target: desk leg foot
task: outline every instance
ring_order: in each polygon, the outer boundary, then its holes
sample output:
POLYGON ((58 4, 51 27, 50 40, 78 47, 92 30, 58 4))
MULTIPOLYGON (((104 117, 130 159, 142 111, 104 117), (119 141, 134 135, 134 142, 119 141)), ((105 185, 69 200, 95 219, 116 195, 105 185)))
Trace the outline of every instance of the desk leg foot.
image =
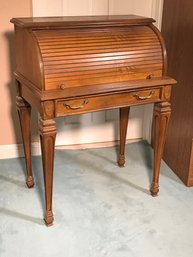
POLYGON ((125 161, 125 148, 126 138, 128 122, 129 114, 130 107, 123 107, 125 108, 120 108, 120 143, 119 156, 118 163, 119 167, 124 167, 125 161))
POLYGON ((120 167, 124 167, 125 163, 125 155, 123 155, 119 154, 118 165, 120 167))
POLYGON ((32 176, 28 176, 30 177, 27 177, 26 183, 28 188, 33 188, 34 186, 34 180, 32 176))
POLYGON ((157 196, 159 189, 159 182, 160 166, 163 153, 164 146, 167 128, 171 112, 171 104, 168 102, 164 102, 160 103, 156 103, 154 107, 154 118, 153 116, 154 122, 154 129, 153 133, 154 139, 154 162, 153 179, 150 191, 152 195, 153 196, 157 196))
POLYGON ((152 183, 150 191, 152 196, 154 197, 158 196, 159 188, 159 184, 157 183, 152 183))
POLYGON ((48 226, 52 225, 53 221, 52 206, 52 200, 53 180, 53 176, 54 156, 55 140, 56 136, 56 132, 55 121, 53 120, 44 120, 40 118, 39 121, 39 128, 41 144, 42 155, 43 169, 44 178, 45 196, 45 210, 45 221, 48 226))
POLYGON ((29 188, 33 187, 34 185, 34 181, 32 173, 31 154, 31 130, 30 126, 31 120, 31 107, 22 97, 18 96, 16 98, 16 104, 17 106, 20 123, 22 135, 24 151, 25 155, 25 159, 27 172, 27 176, 26 183, 29 188))
POLYGON ((52 211, 47 211, 44 218, 45 223, 48 227, 53 225, 53 222, 54 220, 52 211))

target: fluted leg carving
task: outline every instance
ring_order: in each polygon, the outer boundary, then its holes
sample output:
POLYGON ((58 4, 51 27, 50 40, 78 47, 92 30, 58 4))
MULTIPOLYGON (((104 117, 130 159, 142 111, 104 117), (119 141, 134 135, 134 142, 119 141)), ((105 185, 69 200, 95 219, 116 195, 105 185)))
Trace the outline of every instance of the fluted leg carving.
POLYGON ((154 129, 153 133, 154 139, 154 162, 153 179, 150 191, 151 191, 152 196, 157 196, 157 194, 159 190, 159 182, 160 166, 163 153, 164 146, 167 128, 171 112, 171 104, 168 102, 163 102, 161 103, 156 103, 154 107, 154 113, 153 117, 154 121, 154 129))
POLYGON ((30 126, 31 122, 31 107, 22 97, 18 96, 16 98, 16 104, 18 112, 20 123, 22 135, 24 149, 26 166, 27 174, 26 185, 30 188, 34 186, 34 181, 32 173, 31 151, 31 130, 30 126))
POLYGON ((55 121, 53 120, 42 120, 40 117, 39 124, 39 128, 41 144, 42 155, 43 169, 44 178, 45 194, 45 203, 46 207, 45 214, 45 221, 48 226, 52 225, 53 223, 52 201, 53 180, 53 176, 54 156, 55 140, 56 136, 56 132, 55 121))
POLYGON ((118 165, 121 167, 123 167, 125 163, 125 148, 126 138, 128 122, 129 114, 130 107, 123 107, 125 108, 120 108, 120 145, 119 154, 118 165))

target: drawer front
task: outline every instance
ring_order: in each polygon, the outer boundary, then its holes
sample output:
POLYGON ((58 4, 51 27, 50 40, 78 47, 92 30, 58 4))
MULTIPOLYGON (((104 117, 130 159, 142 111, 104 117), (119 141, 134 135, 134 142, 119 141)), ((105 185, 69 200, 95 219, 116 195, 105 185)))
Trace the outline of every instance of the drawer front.
POLYGON ((57 117, 61 116, 65 116, 84 113, 98 111, 106 109, 120 108, 120 107, 136 105, 145 104, 154 102, 162 100, 161 99, 161 87, 156 89, 139 91, 127 93, 119 93, 111 95, 106 95, 90 97, 85 97, 76 99, 68 100, 56 100, 55 103, 55 116, 57 117))

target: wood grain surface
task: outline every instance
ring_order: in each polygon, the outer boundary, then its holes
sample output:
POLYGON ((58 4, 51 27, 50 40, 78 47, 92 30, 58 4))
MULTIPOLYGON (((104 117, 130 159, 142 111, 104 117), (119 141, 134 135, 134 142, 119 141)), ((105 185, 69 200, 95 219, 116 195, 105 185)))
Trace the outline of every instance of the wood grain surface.
POLYGON ((192 70, 193 64, 193 49, 192 45, 193 41, 193 35, 192 31, 193 23, 192 15, 193 9, 192 0, 187 0, 183 1, 177 0, 165 0, 164 3, 162 32, 165 39, 166 45, 168 52, 168 74, 176 78, 178 85, 173 90, 171 98, 172 109, 172 113, 167 136, 164 157, 164 159, 170 167, 187 186, 193 186, 193 153, 192 149, 193 131, 193 74, 192 70))

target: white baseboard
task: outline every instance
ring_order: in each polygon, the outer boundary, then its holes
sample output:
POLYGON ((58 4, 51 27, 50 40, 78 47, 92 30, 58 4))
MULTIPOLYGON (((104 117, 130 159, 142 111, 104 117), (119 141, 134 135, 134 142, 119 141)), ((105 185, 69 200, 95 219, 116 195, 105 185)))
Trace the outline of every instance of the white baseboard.
MULTIPOLYGON (((22 157, 24 156, 23 145, 21 144, 12 144, 8 145, 0 145, 0 159, 5 159, 22 157)), ((90 143, 82 144, 77 144, 60 146, 56 146, 56 149, 84 149, 95 148, 108 147, 117 145, 119 141, 114 141, 108 142, 109 141, 105 142, 90 143)), ((37 143, 32 143, 32 154, 33 156, 42 154, 41 153, 40 144, 36 142, 37 143)), ((134 139, 127 139, 126 142, 127 144, 130 143, 136 142, 142 140, 141 138, 138 138, 134 139)))
MULTIPOLYGON (((21 144, 11 144, 9 145, 0 145, 0 159, 4 159, 15 158, 22 157, 24 156, 23 145, 21 144)), ((32 143, 32 155, 40 155, 41 153, 40 147, 39 143, 32 143)))
MULTIPOLYGON (((59 150, 68 149, 73 149, 71 150, 80 149, 85 149, 96 148, 109 147, 113 146, 118 145, 119 141, 117 140, 115 141, 98 142, 94 143, 78 144, 68 145, 56 146, 56 149, 61 149, 59 150)), ((135 139, 128 139, 126 140, 126 144, 131 143, 137 142, 143 139, 141 138, 137 138, 135 139)))

